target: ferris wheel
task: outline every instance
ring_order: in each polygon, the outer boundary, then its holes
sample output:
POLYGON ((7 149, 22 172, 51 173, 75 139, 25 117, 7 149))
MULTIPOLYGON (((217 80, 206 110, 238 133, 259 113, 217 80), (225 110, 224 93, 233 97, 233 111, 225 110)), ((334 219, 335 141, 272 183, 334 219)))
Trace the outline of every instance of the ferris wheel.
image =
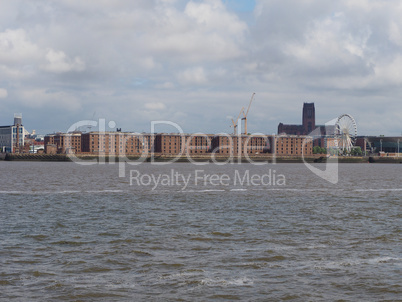
POLYGON ((356 123, 354 119, 351 115, 347 114, 343 114, 339 116, 335 124, 335 141, 339 149, 343 151, 350 152, 355 143, 356 138, 357 134, 357 127, 356 123))

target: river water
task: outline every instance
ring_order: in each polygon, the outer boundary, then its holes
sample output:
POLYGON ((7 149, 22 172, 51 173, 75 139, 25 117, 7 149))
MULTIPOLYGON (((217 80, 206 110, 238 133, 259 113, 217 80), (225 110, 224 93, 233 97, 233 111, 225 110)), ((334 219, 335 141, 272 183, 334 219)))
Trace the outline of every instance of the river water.
MULTIPOLYGON (((158 165, 147 163, 136 166, 125 166, 125 171, 118 170, 119 166, 109 164, 84 166, 69 162, 0 162, 0 301, 292 301, 395 301, 402 298, 402 247, 401 243, 402 213, 402 165, 364 164, 339 164, 339 183, 332 184, 314 174, 302 164, 274 164, 260 166, 245 164, 195 166, 189 163, 158 165)), ((324 169, 324 164, 317 164, 317 168, 324 169)))

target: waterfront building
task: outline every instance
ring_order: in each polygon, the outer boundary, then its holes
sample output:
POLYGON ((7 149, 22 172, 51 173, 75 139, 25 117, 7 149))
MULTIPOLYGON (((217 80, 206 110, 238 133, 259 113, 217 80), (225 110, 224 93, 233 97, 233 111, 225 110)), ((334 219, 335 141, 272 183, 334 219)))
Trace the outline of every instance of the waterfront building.
POLYGON ((240 154, 255 155, 267 153, 283 156, 300 156, 305 155, 307 156, 312 155, 313 141, 312 137, 307 136, 287 135, 274 136, 270 135, 218 135, 213 138, 212 145, 212 152, 224 155, 238 155, 240 154))
POLYGON ((294 135, 305 136, 307 135, 313 137, 313 146, 318 146, 322 147, 327 148, 327 137, 333 136, 335 132, 335 126, 331 125, 330 126, 320 125, 316 125, 315 116, 315 107, 314 103, 304 103, 302 113, 302 125, 291 125, 280 123, 278 126, 278 135, 294 135))
POLYGON ((19 114, 14 114, 14 124, 7 126, 0 126, 0 152, 6 152, 10 153, 21 152, 24 146, 24 137, 25 129, 22 123, 22 116, 19 114))
MULTIPOLYGON (((402 156, 402 136, 396 136, 392 137, 386 136, 368 136, 361 139, 357 145, 359 146, 363 146, 371 153, 377 154, 378 153, 382 155, 397 156, 402 156)), ((364 151, 366 150, 361 149, 364 151)))
POLYGON ((311 133, 316 127, 315 122, 315 108, 314 103, 304 103, 303 105, 302 116, 302 125, 289 124, 285 124, 281 123, 278 126, 278 134, 299 135, 307 135, 311 133))
POLYGON ((271 150, 271 146, 270 139, 273 136, 259 135, 237 135, 221 134, 213 137, 212 142, 212 146, 211 151, 217 154, 226 155, 234 155, 243 154, 253 155, 266 153, 271 150))
POLYGON ((44 151, 44 145, 43 141, 39 140, 37 140, 34 138, 30 137, 30 135, 26 136, 25 135, 24 147, 24 151, 31 153, 37 153, 43 151, 44 151))
POLYGON ((144 134, 125 132, 90 132, 82 134, 82 147, 81 152, 93 154, 116 155, 140 155, 143 153, 150 153, 153 149, 154 144, 152 134, 144 134))
POLYGON ((307 136, 283 135, 279 136, 265 135, 201 134, 182 134, 172 133, 144 134, 125 132, 92 132, 86 133, 75 132, 71 133, 58 133, 45 136, 45 151, 47 154, 62 153, 76 153, 100 155, 138 155, 147 154, 176 155, 180 154, 185 155, 203 155, 214 153, 221 155, 255 155, 267 153, 290 156, 312 155, 312 138, 307 136))
POLYGON ((313 154, 313 138, 309 136, 285 135, 274 136, 274 144, 275 148, 273 152, 278 156, 309 156, 313 154))
POLYGON ((184 147, 184 152, 188 154, 204 154, 209 153, 211 152, 212 140, 214 136, 215 135, 209 134, 192 134, 190 135, 186 135, 186 144, 184 147))
POLYGON ((155 134, 155 150, 153 150, 157 153, 166 154, 179 154, 184 152, 186 141, 186 137, 187 136, 178 134, 158 133, 160 134, 155 134))
POLYGON ((211 148, 212 140, 214 135, 208 134, 181 134, 175 133, 171 134, 165 133, 161 133, 159 134, 155 134, 155 147, 154 151, 157 153, 166 154, 181 154, 205 154, 210 152, 211 148))
POLYGON ((68 154, 69 153, 81 153, 81 132, 76 131, 71 133, 57 133, 45 136, 44 141, 45 151, 47 154, 54 153, 54 145, 56 148, 56 153, 68 154))

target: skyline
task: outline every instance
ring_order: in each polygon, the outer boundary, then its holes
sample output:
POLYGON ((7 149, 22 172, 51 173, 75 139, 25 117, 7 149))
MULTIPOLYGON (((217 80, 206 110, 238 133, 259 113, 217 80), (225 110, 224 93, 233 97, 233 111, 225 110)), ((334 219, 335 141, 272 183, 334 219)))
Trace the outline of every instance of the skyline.
POLYGON ((195 1, 170 0, 138 1, 134 4, 123 1, 79 1, 75 0, 47 1, 0 1, 0 83, 1 125, 11 124, 15 112, 22 112, 24 125, 28 130, 43 134, 66 130, 77 121, 104 118, 108 121, 113 120, 122 131, 149 132, 151 120, 169 120, 178 124, 188 133, 201 132, 207 133, 232 132, 230 117, 236 117, 243 106, 247 106, 252 93, 256 93, 248 118, 249 132, 276 133, 279 122, 298 125, 301 121, 301 109, 304 102, 315 102, 317 124, 323 124, 345 113, 351 114, 357 122, 359 135, 402 135, 402 111, 399 98, 402 85, 402 22, 399 17, 402 12, 402 4, 397 1, 359 1, 352 3, 345 1, 253 1, 217 0, 195 1))

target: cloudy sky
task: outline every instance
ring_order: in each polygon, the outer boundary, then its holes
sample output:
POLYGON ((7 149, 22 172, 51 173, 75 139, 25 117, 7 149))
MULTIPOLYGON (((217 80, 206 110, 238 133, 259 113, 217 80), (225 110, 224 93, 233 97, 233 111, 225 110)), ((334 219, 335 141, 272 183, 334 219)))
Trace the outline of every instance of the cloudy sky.
POLYGON ((256 93, 248 118, 249 132, 275 133, 279 122, 301 124, 302 102, 315 102, 317 123, 322 124, 344 113, 349 113, 355 118, 360 135, 402 135, 402 2, 398 0, 194 0, 0 0, 0 125, 12 124, 14 112, 22 113, 25 127, 43 134, 66 130, 75 122, 102 118, 114 122, 125 131, 149 132, 151 120, 168 120, 179 124, 185 132, 215 133, 232 131, 230 117, 237 116, 241 108, 248 105, 252 92, 256 93))

